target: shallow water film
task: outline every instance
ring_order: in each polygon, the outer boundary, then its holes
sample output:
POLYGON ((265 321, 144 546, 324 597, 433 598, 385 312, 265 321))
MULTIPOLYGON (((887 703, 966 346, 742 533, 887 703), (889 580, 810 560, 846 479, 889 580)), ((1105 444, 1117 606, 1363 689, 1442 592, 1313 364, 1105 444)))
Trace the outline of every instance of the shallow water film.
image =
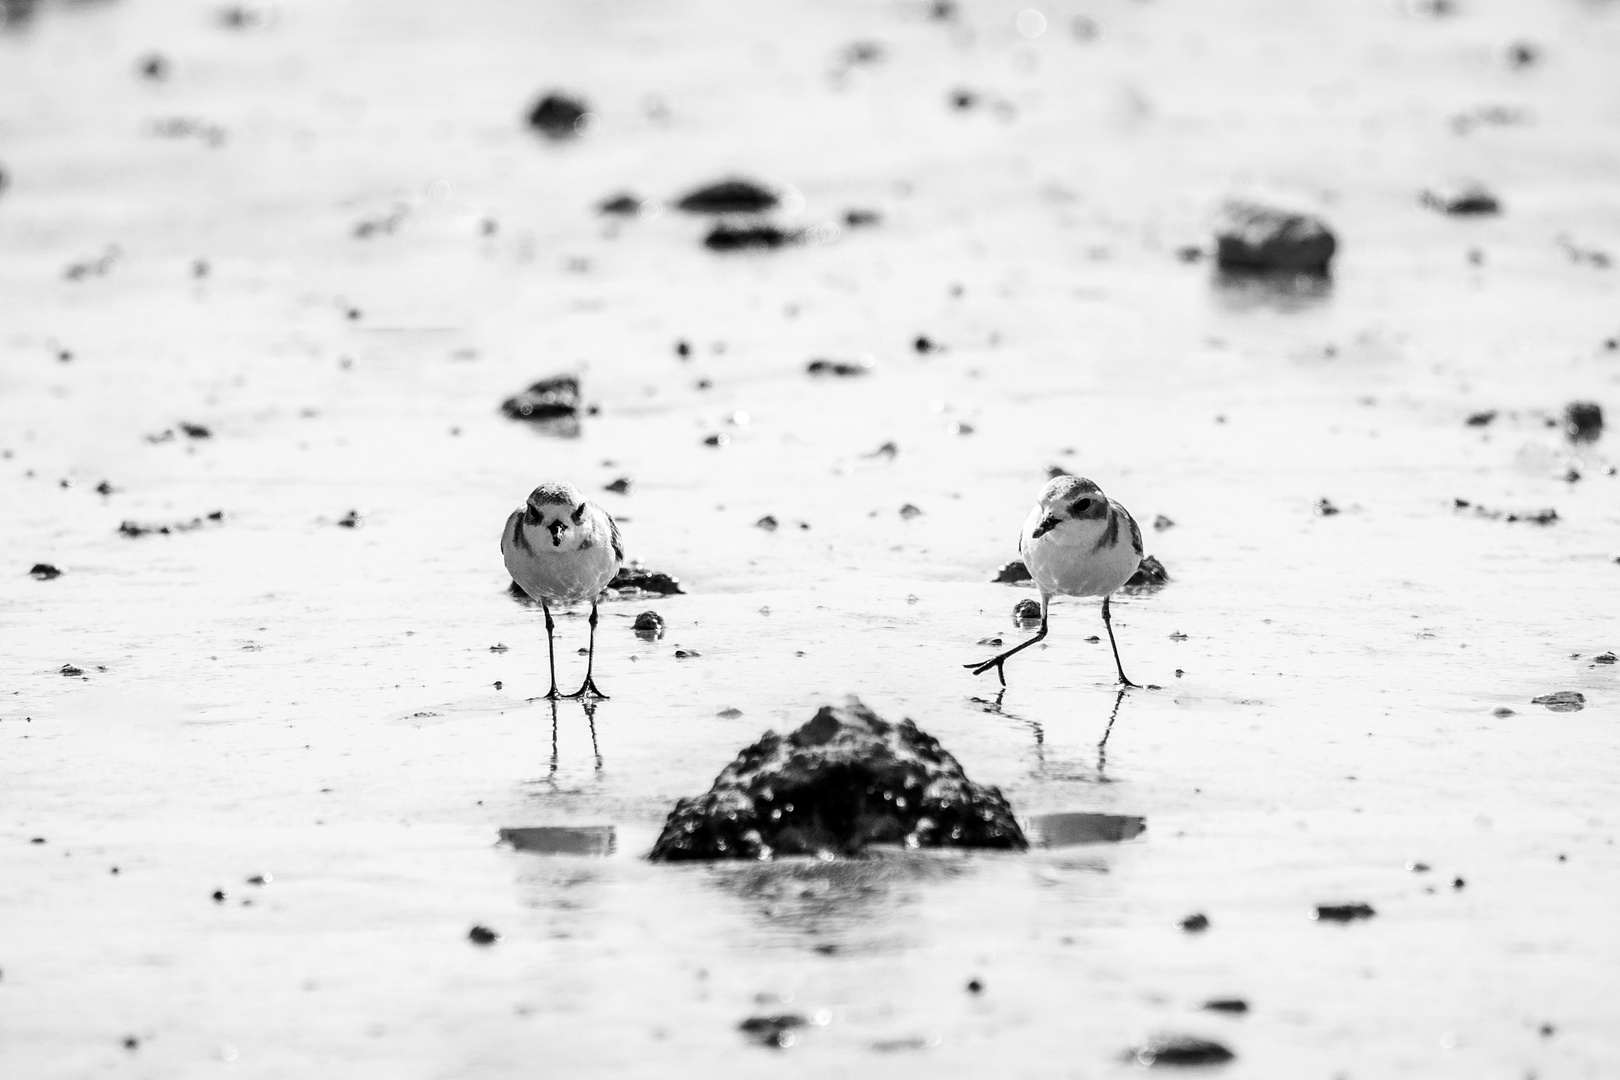
MULTIPOLYGON (((1237 1077, 1599 1077, 1620 1074, 1620 665, 1620 452, 1620 4, 1598 0, 1019 0, 472 2, 0 0, 0 1077, 1123 1077, 1148 1069, 1237 1077), (646 857, 678 801, 702 796, 741 751, 857 697, 888 724, 908 719, 1015 815, 1028 850, 911 847, 883 815, 908 791, 837 773, 870 814, 853 854, 834 854, 825 800, 790 858, 655 863, 646 857), (550 701, 544 613, 508 586, 501 527, 539 483, 566 481, 616 518, 631 572, 600 603, 592 674, 607 698, 550 701), (1037 491, 1062 472, 1088 477, 1131 513, 1164 576, 1111 596, 1124 690, 1096 598, 1057 597, 1042 641, 977 677, 965 667, 1027 640, 1041 624, 1038 591, 1008 565, 1037 491)), ((590 633, 587 605, 554 609, 558 687, 581 685, 590 633)))

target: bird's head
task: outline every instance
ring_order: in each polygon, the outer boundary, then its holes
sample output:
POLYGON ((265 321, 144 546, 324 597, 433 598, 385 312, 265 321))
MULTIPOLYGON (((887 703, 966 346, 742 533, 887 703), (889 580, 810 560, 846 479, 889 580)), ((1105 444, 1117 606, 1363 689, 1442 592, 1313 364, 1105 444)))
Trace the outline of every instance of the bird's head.
POLYGON ((1042 489, 1038 502, 1041 517, 1031 535, 1037 539, 1068 521, 1099 520, 1106 516, 1108 508, 1107 498, 1094 482, 1083 477, 1062 476, 1053 479, 1042 489))
POLYGON ((561 547, 565 537, 579 529, 583 523, 587 504, 580 491, 571 484, 543 484, 533 489, 526 502, 523 520, 527 527, 544 530, 550 535, 553 547, 561 547))

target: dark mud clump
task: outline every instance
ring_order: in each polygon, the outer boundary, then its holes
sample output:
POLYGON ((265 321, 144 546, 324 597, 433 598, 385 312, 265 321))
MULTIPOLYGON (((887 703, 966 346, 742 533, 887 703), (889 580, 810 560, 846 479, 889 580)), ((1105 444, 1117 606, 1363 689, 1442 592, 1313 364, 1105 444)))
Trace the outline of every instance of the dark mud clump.
POLYGON ((1532 698, 1532 703, 1541 705, 1554 712, 1571 712, 1583 710, 1585 702, 1584 695, 1579 692, 1571 691, 1561 691, 1532 698))
POLYGON ((630 217, 638 215, 642 211, 643 200, 628 192, 622 192, 598 202, 596 209, 601 215, 630 217))
POLYGON ((487 946, 492 945, 501 940, 501 935, 494 930, 482 925, 475 925, 469 931, 467 936, 469 941, 480 946, 487 946))
POLYGON ((706 795, 679 800, 649 856, 655 860, 764 859, 779 855, 855 855, 874 843, 909 847, 965 847, 1023 850, 1029 845, 1000 790, 970 782, 956 759, 908 719, 890 724, 853 699, 846 707, 822 707, 813 719, 785 737, 772 731, 744 750, 720 774, 706 795))
POLYGON ((1467 426, 1483 427, 1491 424, 1498 417, 1498 410, 1484 410, 1470 414, 1465 421, 1467 426))
POLYGON ((1039 624, 1041 617, 1041 605, 1033 599, 1023 599, 1016 603, 1012 613, 1014 624, 1022 628, 1030 628, 1039 624))
POLYGON ((1163 586, 1171 580, 1165 567, 1155 556, 1149 555, 1143 558, 1138 568, 1122 587, 1120 591, 1129 594, 1136 594, 1153 591, 1163 586))
POLYGON ((623 566, 607 586, 608 594, 618 599, 685 594, 677 579, 670 575, 650 570, 638 565, 623 566))
POLYGON ((806 1017, 794 1014, 782 1014, 780 1015, 751 1017, 744 1020, 738 1025, 738 1029, 755 1042, 768 1047, 785 1048, 797 1041, 791 1030, 807 1025, 806 1017))
POLYGON ((71 664, 65 664, 59 670, 59 674, 65 677, 76 677, 84 675, 83 669, 71 664))
POLYGON ((121 535, 131 538, 137 538, 153 534, 166 535, 200 529, 212 524, 217 524, 223 522, 224 512, 216 510, 201 517, 175 523, 147 524, 126 520, 121 523, 118 530, 121 535))
POLYGON ((1230 1049, 1215 1041, 1185 1034, 1160 1033, 1131 1046, 1124 1055, 1125 1060, 1144 1067, 1167 1066, 1194 1066, 1218 1064, 1233 1060, 1236 1056, 1230 1049))
POLYGON ((666 627, 665 620, 656 611, 648 610, 637 615, 632 625, 632 631, 640 639, 650 641, 661 639, 665 632, 666 627))
POLYGON ((820 359, 811 360, 806 367, 807 373, 814 376, 825 376, 852 377, 866 375, 874 368, 874 361, 868 356, 855 361, 820 359))
POLYGON ((1441 185, 1422 192, 1418 202, 1427 207, 1447 214, 1462 216, 1496 214, 1500 212, 1500 203, 1496 196, 1476 181, 1465 181, 1454 184, 1441 185))
POLYGON ((724 214, 759 213, 774 209, 781 199, 774 191, 754 181, 740 178, 730 178, 696 188, 680 198, 675 204, 677 208, 688 213, 717 215, 724 214))
POLYGON ((1025 563, 1021 560, 1012 560, 1003 565, 997 572, 991 582, 999 583, 1017 584, 1032 581, 1032 576, 1025 563))
POLYGON ((559 92, 550 92, 541 97, 532 108, 528 117, 528 124, 546 137, 555 140, 564 140, 576 137, 579 133, 580 122, 588 112, 586 104, 578 98, 559 92))
POLYGON ((1218 998, 1205 1001, 1201 1007, 1206 1010, 1239 1015, 1249 1012, 1249 1004, 1242 998, 1218 998))
POLYGON ((769 224, 736 225, 721 223, 714 226, 704 239, 704 245, 711 250, 719 252, 746 250, 773 250, 798 241, 801 237, 800 233, 769 224))
POLYGON ((1323 497, 1313 504, 1313 511, 1317 516, 1324 517, 1335 516, 1342 512, 1340 508, 1325 497, 1323 497))
POLYGON ((1216 225, 1217 263, 1224 270, 1272 271, 1282 270, 1326 275, 1337 245, 1336 239, 1325 223, 1315 216, 1234 200, 1225 204, 1216 225))
POLYGON ((1208 929, 1212 923, 1204 913, 1193 913, 1180 920, 1178 926, 1182 931, 1190 933, 1200 933, 1208 929))
POLYGON ((1471 509, 1476 516, 1492 520, 1501 520, 1511 523, 1526 522, 1544 526, 1556 523, 1559 519, 1556 508, 1546 508, 1536 511, 1510 512, 1488 508, 1465 499, 1458 498, 1453 500, 1454 509, 1461 511, 1471 509))
POLYGON ((35 563, 28 573, 37 580, 45 581, 54 579, 61 576, 62 572, 56 565, 47 563, 35 563))
POLYGON ((580 383, 577 377, 570 375, 560 375, 539 380, 523 391, 502 402, 501 409, 507 416, 517 420, 534 421, 552 420, 577 416, 581 405, 580 383))
POLYGON ((1566 433, 1572 441, 1595 441, 1601 434, 1605 424, 1601 407, 1598 403, 1589 401, 1577 401, 1567 404, 1564 413, 1564 425, 1566 433))
POLYGON ((1374 908, 1365 903, 1351 903, 1347 904, 1316 905, 1312 915, 1313 920, 1345 923, 1374 917, 1376 913, 1374 908))

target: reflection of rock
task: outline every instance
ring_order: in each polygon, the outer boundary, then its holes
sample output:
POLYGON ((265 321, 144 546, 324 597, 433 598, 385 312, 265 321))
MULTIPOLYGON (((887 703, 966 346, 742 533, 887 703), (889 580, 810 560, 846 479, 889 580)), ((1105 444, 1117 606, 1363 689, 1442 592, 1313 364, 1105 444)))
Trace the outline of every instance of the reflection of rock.
POLYGON ((1140 816, 1082 812, 1072 812, 1036 816, 1029 821, 1031 843, 1050 848, 1099 843, 1119 843, 1138 837, 1146 828, 1146 820, 1140 816))
POLYGON ((1325 275, 1336 249, 1336 239, 1323 221, 1313 216, 1237 200, 1225 204, 1216 224, 1217 260, 1220 268, 1243 270, 1287 270, 1325 275))
POLYGON ((765 859, 780 854, 856 854, 870 844, 894 844, 909 847, 977 847, 1024 850, 1028 844, 999 790, 969 782, 955 758, 907 719, 892 725, 854 700, 846 707, 823 707, 814 718, 786 737, 771 732, 749 747, 721 772, 708 794, 679 801, 650 854, 654 860, 719 859, 765 859))
POLYGON ((540 826, 500 828, 499 839, 517 850, 556 855, 605 856, 613 854, 616 842, 614 826, 585 826, 581 827, 540 826))
POLYGON ((722 223, 716 225, 704 238, 704 245, 713 251, 731 251, 755 249, 772 250, 797 241, 801 238, 800 232, 785 230, 771 224, 737 225, 722 223))
POLYGON ((577 416, 580 406, 580 382, 574 375, 560 375, 539 380, 523 391, 505 400, 500 408, 510 418, 528 421, 542 421, 577 416))

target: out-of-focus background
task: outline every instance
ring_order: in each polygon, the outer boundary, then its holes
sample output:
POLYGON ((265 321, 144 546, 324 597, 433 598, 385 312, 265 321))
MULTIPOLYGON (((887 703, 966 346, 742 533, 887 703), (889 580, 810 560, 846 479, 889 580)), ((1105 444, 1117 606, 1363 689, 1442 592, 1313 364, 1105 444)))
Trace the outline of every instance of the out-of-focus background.
MULTIPOLYGON (((190 2, 5 0, 0 15, 0 1073, 20 1077, 693 1075, 1122 1076, 1154 1032, 1207 1038, 1231 1050, 1230 1076, 1601 1076, 1620 1068, 1620 933, 1614 928, 1620 484, 1600 417, 1620 411, 1620 4, 1598 0, 908 2, 190 2), (776 865, 658 866, 642 859, 673 801, 702 791, 739 748, 846 695, 921 725, 1019 810, 1142 814, 1148 831, 1122 845, 776 865), (604 604, 595 668, 609 702, 547 706, 540 615, 509 597, 496 542, 505 515, 546 479, 570 479, 619 517, 631 557, 680 579, 685 594, 604 604), (1117 699, 1095 602, 1059 601, 1046 644, 1012 661, 1006 695, 960 666, 1023 634, 1009 614, 1029 590, 990 582, 1052 467, 1090 476, 1133 511, 1171 582, 1114 604, 1125 668, 1147 687, 1117 699), (1339 241, 1328 276, 1228 274, 1214 264, 1216 214, 1233 197, 1319 216, 1339 241), (611 856, 544 855, 496 844, 501 827, 613 826, 611 856), (543 424, 503 416, 500 403, 541 378, 577 377, 577 415, 543 424), (682 196, 728 177, 754 181, 778 202, 745 217, 685 213, 682 196), (1351 902, 1377 913, 1344 925, 1312 917, 1317 905, 1351 902), (651 607, 668 622, 663 639, 637 639, 630 619, 651 607)), ((586 626, 579 612, 559 620, 560 682, 579 679, 586 626)))

